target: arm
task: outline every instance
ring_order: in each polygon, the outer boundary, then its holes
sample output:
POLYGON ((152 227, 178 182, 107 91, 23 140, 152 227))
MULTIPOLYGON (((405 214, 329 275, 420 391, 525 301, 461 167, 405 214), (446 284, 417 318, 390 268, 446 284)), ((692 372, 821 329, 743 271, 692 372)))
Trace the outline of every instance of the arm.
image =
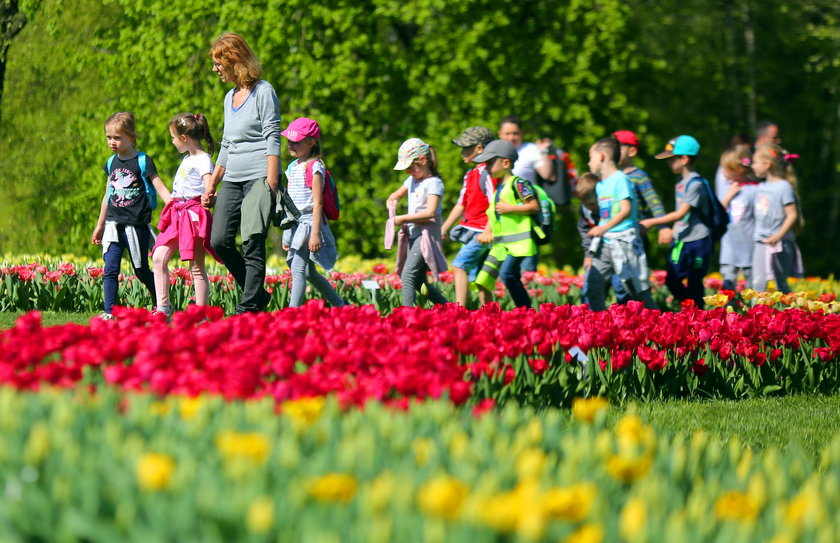
POLYGON ((213 206, 213 199, 215 195, 216 188, 224 176, 225 172, 225 167, 217 163, 212 174, 204 175, 205 183, 205 191, 201 198, 202 206, 208 209, 213 206))
POLYGON ((456 204, 451 211, 449 215, 445 221, 442 227, 442 237, 445 238, 447 232, 463 215, 465 208, 462 204, 456 204))
POLYGON ((630 199, 622 199, 619 204, 619 212, 614 215, 608 222, 603 225, 593 227, 588 233, 589 236, 596 237, 601 236, 630 216, 632 209, 632 205, 630 199))
POLYGON ((323 210, 322 202, 323 190, 322 184, 323 182, 323 175, 319 172, 315 172, 312 176, 312 186, 313 210, 312 229, 309 241, 309 249, 312 254, 319 250, 321 245, 320 240, 320 232, 323 210))
POLYGON ((103 196, 101 204, 100 211, 95 229, 92 235, 91 243, 98 245, 102 243, 102 238, 104 230, 105 219, 107 211, 108 201, 108 196, 107 189, 103 196))
POLYGON ((771 245, 780 241, 790 230, 794 225, 798 219, 798 211, 795 203, 791 203, 784 206, 785 216, 784 222, 778 231, 768 238, 764 239, 764 243, 771 245))
POLYGON ((478 235, 477 239, 479 243, 484 244, 488 244, 493 242, 494 236, 491 224, 489 221, 483 232, 478 235))
POLYGON ((543 138, 535 143, 541 154, 541 160, 540 165, 535 168, 538 174, 542 179, 549 180, 553 180, 554 170, 554 161, 550 159, 549 155, 550 147, 552 142, 550 138, 543 138))
POLYGON ((511 204, 501 201, 498 202, 495 207, 497 213, 504 214, 508 213, 517 214, 525 214, 529 215, 539 212, 539 201, 534 197, 529 197, 520 205, 511 204))
POLYGON ((649 228, 653 226, 673 223, 685 217, 691 209, 690 205, 684 202, 683 202, 678 209, 673 212, 666 214, 662 216, 643 220, 639 223, 645 228, 649 228))
POLYGON ((151 180, 154 187, 156 191, 166 205, 171 201, 171 194, 159 176, 155 175, 151 180))
POLYGON ((426 209, 416 213, 396 216, 395 221, 396 226, 406 223, 419 223, 428 222, 434 219, 439 201, 440 201, 440 196, 433 194, 428 194, 426 202, 426 209))
POLYGON ((267 176, 266 182, 271 190, 272 194, 276 196, 278 188, 280 163, 280 157, 276 155, 268 155, 267 160, 268 161, 267 176))
POLYGON ((397 203, 403 198, 407 195, 408 189, 403 185, 398 189, 391 194, 386 201, 386 208, 396 208, 397 203))
POLYGON ((733 198, 739 193, 741 189, 741 184, 734 182, 732 182, 727 193, 725 195, 721 202, 724 208, 729 209, 729 206, 733 198))

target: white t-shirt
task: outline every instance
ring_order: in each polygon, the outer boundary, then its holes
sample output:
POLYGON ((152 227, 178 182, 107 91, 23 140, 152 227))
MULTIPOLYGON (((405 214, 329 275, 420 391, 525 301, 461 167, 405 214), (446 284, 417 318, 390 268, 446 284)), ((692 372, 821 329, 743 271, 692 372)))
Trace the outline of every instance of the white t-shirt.
POLYGON ((526 179, 532 183, 536 183, 537 179, 537 169, 543 165, 543 155, 537 145, 533 143, 524 143, 518 150, 518 158, 514 165, 512 172, 516 176, 526 179))
MULTIPOLYGON (((290 163, 285 172, 288 182, 288 193, 298 210, 303 214, 312 214, 314 207, 311 187, 307 187, 305 181, 306 161, 299 161, 290 163)), ((320 159, 315 159, 312 166, 312 171, 313 180, 316 173, 321 173, 321 186, 323 190, 326 177, 326 171, 320 159)))
MULTIPOLYGON (((429 177, 417 182, 413 176, 409 176, 404 183, 408 191, 408 215, 427 210, 428 195, 435 195, 439 196, 437 208, 435 214, 438 219, 442 212, 442 202, 444 187, 442 180, 438 177, 429 177)), ((409 237, 412 239, 421 233, 413 223, 408 223, 409 237)))
POLYGON ((211 174, 214 168, 211 156, 206 153, 200 153, 196 155, 186 155, 182 161, 175 175, 173 183, 172 197, 178 196, 185 198, 192 198, 200 196, 204 193, 203 176, 207 174, 211 174))

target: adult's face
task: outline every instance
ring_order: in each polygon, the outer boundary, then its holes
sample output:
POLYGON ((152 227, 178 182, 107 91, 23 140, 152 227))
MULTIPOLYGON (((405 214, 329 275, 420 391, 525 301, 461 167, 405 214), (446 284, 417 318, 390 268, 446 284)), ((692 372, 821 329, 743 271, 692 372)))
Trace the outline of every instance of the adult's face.
POLYGON ((521 128, 517 124, 508 122, 509 123, 503 123, 500 127, 499 134, 499 138, 512 143, 517 150, 521 147, 523 141, 521 128))
POLYGON ((780 132, 778 125, 771 125, 766 128, 764 132, 758 136, 756 142, 756 146, 773 143, 777 145, 781 143, 780 132))
POLYGON ((222 82, 229 82, 230 79, 224 66, 219 59, 213 58, 212 71, 217 74, 222 82))

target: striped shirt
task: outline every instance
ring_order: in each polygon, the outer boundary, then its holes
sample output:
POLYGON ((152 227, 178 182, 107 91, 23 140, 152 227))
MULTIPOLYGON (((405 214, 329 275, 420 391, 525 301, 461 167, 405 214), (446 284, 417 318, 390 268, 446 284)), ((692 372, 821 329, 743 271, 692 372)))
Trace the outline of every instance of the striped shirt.
MULTIPOLYGON (((288 193, 295 205, 302 214, 312 214, 314 207, 311 187, 307 187, 305 180, 306 161, 295 160, 287 168, 285 172, 288 182, 288 193)), ((320 159, 314 159, 314 163, 311 169, 313 179, 316 173, 321 173, 321 187, 323 188, 326 175, 324 166, 320 159)))

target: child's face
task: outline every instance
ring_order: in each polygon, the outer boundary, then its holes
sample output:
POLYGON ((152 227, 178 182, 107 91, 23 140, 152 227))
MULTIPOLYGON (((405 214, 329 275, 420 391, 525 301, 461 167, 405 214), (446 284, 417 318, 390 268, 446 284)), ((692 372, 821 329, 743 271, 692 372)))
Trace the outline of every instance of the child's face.
POLYGON ((315 141, 308 137, 300 141, 296 142, 289 140, 288 144, 288 148, 292 156, 297 158, 302 157, 309 157, 315 141))
POLYGON ((405 170, 406 174, 414 177, 415 179, 427 177, 431 175, 431 170, 428 168, 426 156, 421 156, 413 161, 405 170))
POLYGON ((683 168, 687 165, 688 161, 687 157, 683 156, 672 156, 667 159, 668 164, 674 174, 682 174, 683 168))
POLYGON ((129 136, 117 126, 113 125, 107 125, 105 129, 106 140, 111 151, 116 154, 119 154, 127 152, 133 149, 133 142, 129 136))
POLYGON ((464 162, 468 164, 471 163, 474 158, 479 155, 483 152, 483 147, 480 143, 469 147, 461 148, 461 156, 464 162))
POLYGON ((512 165, 510 160, 497 157, 488 161, 488 166, 491 176, 495 178, 500 179, 506 176, 510 169, 512 165))
POLYGON ((628 166, 633 165, 634 158, 637 153, 637 148, 634 146, 625 144, 621 144, 620 147, 619 166, 623 168, 628 166))
POLYGON ((170 126, 169 130, 172 140, 173 145, 179 153, 183 153, 187 151, 187 136, 185 135, 178 134, 174 127, 170 126))
POLYGON ((589 149, 589 160, 588 164, 590 172, 591 172, 597 176, 601 177, 601 168, 604 161, 605 156, 603 152, 596 150, 594 146, 589 149))
POLYGON ((752 169, 756 176, 760 178, 765 178, 769 170, 771 165, 771 161, 761 156, 757 150, 753 155, 752 159, 751 164, 752 169))

